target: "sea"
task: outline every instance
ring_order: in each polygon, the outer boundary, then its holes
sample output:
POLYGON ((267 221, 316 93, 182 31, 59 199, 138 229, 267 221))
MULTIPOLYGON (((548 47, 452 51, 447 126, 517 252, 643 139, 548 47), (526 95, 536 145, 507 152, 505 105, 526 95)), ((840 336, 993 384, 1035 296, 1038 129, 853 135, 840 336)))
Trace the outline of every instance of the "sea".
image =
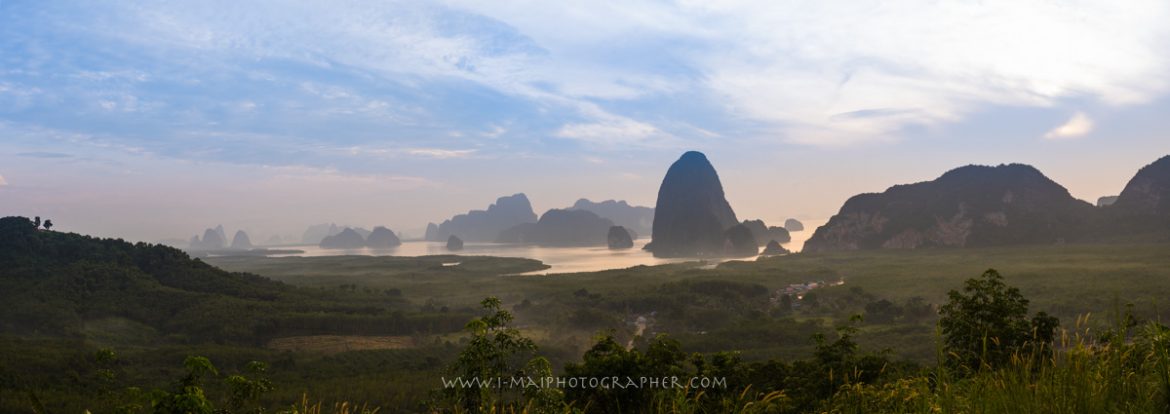
MULTIPOLYGON (((407 257, 448 254, 527 258, 541 261, 551 268, 529 274, 547 274, 589 272, 627 268, 642 265, 657 265, 697 261, 692 258, 656 258, 649 252, 641 249, 651 240, 644 238, 635 241, 634 249, 611 250, 604 246, 578 247, 545 247, 526 245, 491 243, 466 243, 463 250, 456 252, 447 251, 445 242, 406 241, 396 248, 378 249, 367 248, 355 249, 324 249, 314 245, 297 245, 274 247, 274 249, 287 249, 301 251, 297 253, 274 254, 270 257, 295 256, 329 256, 346 255, 401 256, 407 257)), ((791 232, 792 240, 782 246, 793 252, 799 252, 817 226, 822 225, 823 221, 805 221, 805 231, 791 232)), ((718 260, 708 260, 709 264, 716 264, 718 260)))

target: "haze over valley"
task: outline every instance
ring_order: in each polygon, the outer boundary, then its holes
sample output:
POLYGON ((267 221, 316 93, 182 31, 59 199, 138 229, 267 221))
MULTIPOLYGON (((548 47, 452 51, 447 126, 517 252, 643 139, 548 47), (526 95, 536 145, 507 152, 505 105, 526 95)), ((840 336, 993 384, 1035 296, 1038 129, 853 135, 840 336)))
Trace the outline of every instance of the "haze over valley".
POLYGON ((519 413, 877 413, 1168 413, 1170 406, 1170 107, 1170 4, 1165 0, 1025 0, 548 2, 435 0, 103 2, 1 0, 0 28, 0 413, 232 414, 519 413))

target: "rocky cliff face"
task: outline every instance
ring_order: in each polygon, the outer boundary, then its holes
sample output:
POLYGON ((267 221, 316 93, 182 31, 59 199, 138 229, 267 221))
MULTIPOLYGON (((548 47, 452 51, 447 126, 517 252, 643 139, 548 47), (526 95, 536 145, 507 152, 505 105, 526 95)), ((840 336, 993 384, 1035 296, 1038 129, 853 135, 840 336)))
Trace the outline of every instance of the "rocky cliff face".
POLYGON ((734 212, 724 197, 724 192, 718 176, 714 168, 702 153, 692 151, 686 153, 669 168, 659 190, 652 229, 652 242, 645 248, 658 257, 722 256, 724 251, 725 230, 739 224, 734 212))
POLYGON ((955 169, 932 181, 895 186, 880 194, 863 194, 851 198, 827 224, 819 228, 805 245, 804 251, 809 252, 858 249, 986 246, 1021 244, 1046 244, 1085 238, 1096 221, 1096 209, 1088 203, 1073 198, 1065 188, 1052 181, 1031 166, 1013 164, 994 167, 970 166, 955 169))
POLYGON ((614 225, 610 220, 602 218, 591 212, 583 210, 567 210, 553 209, 543 214, 537 223, 523 223, 501 232, 500 237, 495 241, 505 243, 517 243, 532 244, 544 246, 584 246, 605 245, 608 229, 614 225))
POLYGON ((465 241, 476 242, 491 242, 499 238, 502 231, 523 223, 533 223, 537 221, 537 217, 532 209, 531 204, 525 195, 521 193, 510 196, 501 197, 486 210, 472 210, 465 214, 458 215, 435 226, 428 225, 426 240, 431 241, 442 241, 447 240, 449 236, 454 235, 465 241))
POLYGON ((790 232, 796 232, 804 230, 804 226, 802 222, 793 218, 790 218, 785 221, 784 228, 790 232))
POLYGON ((349 228, 344 228, 339 234, 326 237, 319 244, 320 248, 339 249, 358 249, 366 246, 366 242, 362 236, 356 230, 349 228))
POLYGON ((608 219, 613 223, 637 234, 651 234, 654 216, 654 209, 649 207, 631 206, 625 201, 608 200, 596 203, 586 199, 579 199, 569 210, 584 210, 589 211, 603 218, 608 219))
POLYGON ((395 247, 401 245, 401 241, 394 232, 387 228, 382 226, 376 226, 367 238, 366 243, 367 246, 373 248, 386 248, 395 247))
POLYGON ((1116 240, 1143 241, 1170 241, 1170 156, 1166 156, 1140 169, 1129 182, 1113 204, 1102 209, 1115 233, 1110 238, 1116 240))
POLYGON ((1137 173, 1127 184, 1122 192, 1117 198, 1112 207, 1134 214, 1158 215, 1163 216, 1170 215, 1170 156, 1166 156, 1140 169, 1137 173))

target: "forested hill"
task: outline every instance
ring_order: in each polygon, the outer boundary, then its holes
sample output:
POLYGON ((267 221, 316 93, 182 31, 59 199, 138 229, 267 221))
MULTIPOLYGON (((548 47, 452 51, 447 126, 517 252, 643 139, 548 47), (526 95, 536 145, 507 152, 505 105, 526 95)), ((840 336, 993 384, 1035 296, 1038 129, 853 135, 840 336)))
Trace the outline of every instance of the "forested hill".
POLYGON ((344 291, 298 288, 251 274, 227 272, 190 257, 182 251, 164 246, 41 230, 25 217, 0 218, 0 304, 0 333, 18 335, 84 337, 87 324, 113 320, 120 326, 140 326, 153 341, 198 343, 207 341, 258 343, 277 336, 330 333, 349 334, 395 334, 416 332, 421 329, 445 331, 459 329, 468 317, 456 314, 404 314, 405 300, 378 292, 344 291))
POLYGON ((120 239, 105 239, 75 234, 38 230, 29 219, 21 217, 0 218, 0 263, 5 281, 21 280, 42 282, 68 274, 77 274, 69 269, 88 271, 102 268, 121 271, 103 280, 95 280, 76 287, 91 291, 109 286, 124 291, 138 286, 156 289, 172 288, 179 291, 210 293, 250 299, 271 300, 290 289, 287 285, 254 275, 224 272, 197 259, 191 259, 185 252, 168 246, 144 243, 131 244, 120 239))

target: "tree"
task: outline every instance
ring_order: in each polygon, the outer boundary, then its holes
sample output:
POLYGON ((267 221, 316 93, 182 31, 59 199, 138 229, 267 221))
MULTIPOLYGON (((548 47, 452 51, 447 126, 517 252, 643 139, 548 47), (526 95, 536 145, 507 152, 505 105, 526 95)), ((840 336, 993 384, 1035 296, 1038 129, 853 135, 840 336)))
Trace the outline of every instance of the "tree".
POLYGON ((921 320, 936 314, 932 305, 926 302, 925 298, 917 295, 906 300, 904 307, 904 315, 908 318, 914 320, 921 320))
POLYGON ((242 375, 232 375, 225 379, 230 395, 229 402, 232 412, 239 413, 247 412, 262 413, 263 409, 259 405, 259 400, 262 395, 273 390, 273 384, 264 376, 267 366, 264 362, 252 361, 245 366, 247 370, 258 378, 248 378, 242 375), (254 404, 256 408, 244 410, 250 404, 254 404))
POLYGON ((865 316, 868 321, 875 323, 886 324, 891 323, 903 315, 903 308, 885 299, 868 303, 865 307, 865 316))
POLYGON ((203 387, 203 378, 209 376, 219 376, 218 371, 207 358, 199 356, 190 356, 183 362, 188 374, 178 381, 173 392, 156 390, 151 403, 155 413, 164 414, 212 414, 214 410, 212 403, 205 395, 203 387))
POLYGON ((45 230, 51 230, 51 229, 53 226, 53 224, 51 220, 45 220, 43 224, 45 230))
MULTIPOLYGON (((693 368, 687 365, 688 359, 679 342, 661 334, 652 339, 647 345, 644 352, 636 348, 626 348, 609 332, 599 337, 596 342, 582 357, 582 363, 570 363, 565 366, 565 376, 571 378, 616 378, 623 379, 687 377, 695 374, 693 368)), ((576 407, 589 407, 597 412, 652 412, 651 405, 659 395, 659 391, 676 391, 663 388, 657 389, 643 389, 632 387, 612 386, 608 387, 571 387, 566 390, 566 399, 576 407)))
MULTIPOLYGON (((470 321, 465 328, 470 335, 467 345, 460 353, 458 358, 448 372, 464 381, 481 381, 497 379, 511 379, 536 378, 536 374, 548 376, 547 362, 527 361, 527 356, 535 352, 537 348, 533 341, 522 336, 518 330, 507 325, 513 320, 513 315, 501 308, 501 301, 494 297, 485 298, 480 304, 486 314, 470 321), (541 372, 526 372, 531 369, 535 369, 541 372)), ((495 411, 498 405, 509 405, 504 396, 504 387, 497 384, 493 386, 450 387, 445 390, 463 409, 470 412, 495 411)), ((540 398, 549 399, 546 394, 540 398)))
POLYGON ((821 412, 818 408, 821 402, 832 397, 844 386, 851 384, 872 384, 881 380, 883 376, 890 373, 888 350, 876 352, 861 350, 859 344, 854 339, 858 331, 855 325, 861 322, 860 315, 853 315, 848 323, 836 327, 836 339, 832 340, 823 333, 817 333, 812 336, 815 346, 812 359, 794 360, 783 381, 783 389, 795 407, 794 412, 821 412))
POLYGON ((40 216, 36 216, 33 222, 35 227, 38 228, 41 226, 42 221, 40 216))
POLYGON ((946 351, 950 357, 948 361, 953 367, 974 370, 984 367, 995 368, 1007 363, 1014 353, 1049 349, 1055 330, 1059 325, 1059 320, 1040 311, 1030 321, 1027 317, 1029 302, 1016 288, 1006 285, 1002 276, 995 269, 989 269, 979 278, 966 280, 963 292, 952 290, 948 293, 949 302, 939 310, 942 317, 940 321, 946 351), (1033 346, 1032 350, 1026 349, 1029 345, 1033 346))

